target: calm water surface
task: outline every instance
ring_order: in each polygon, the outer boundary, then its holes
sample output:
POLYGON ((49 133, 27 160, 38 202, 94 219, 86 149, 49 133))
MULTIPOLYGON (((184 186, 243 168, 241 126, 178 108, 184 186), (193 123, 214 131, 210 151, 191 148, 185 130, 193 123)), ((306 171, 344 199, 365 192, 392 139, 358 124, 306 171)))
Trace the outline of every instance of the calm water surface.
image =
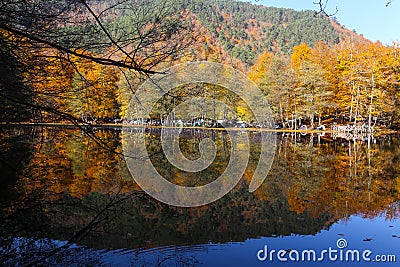
MULTIPOLYGON (((88 132, 65 127, 12 127, 1 130, 0 179, 0 262, 7 266, 258 266, 358 266, 377 265, 376 259, 393 261, 395 255, 397 262, 379 263, 383 266, 397 266, 400 259, 400 163, 400 135, 372 137, 353 136, 349 138, 326 135, 278 134, 274 163, 268 176, 261 187, 252 194, 247 190, 260 154, 260 135, 256 132, 241 132, 249 135, 251 143, 250 161, 243 177, 234 190, 221 199, 209 205, 196 208, 179 208, 166 205, 154 200, 142 191, 131 177, 122 155, 121 129, 94 129, 88 132), (301 261, 304 250, 317 252, 315 261, 301 261), (350 250, 360 251, 360 262, 346 259, 346 253, 350 250), (318 262, 322 250, 335 250, 332 261, 326 253, 322 262, 318 262), (362 252, 370 249, 369 264, 362 259, 362 252), (288 262, 279 261, 277 254, 279 250, 286 250, 280 253, 288 262), (266 249, 269 256, 272 250, 277 251, 263 261, 256 256, 264 258, 266 249), (338 248, 337 242, 340 238, 348 245, 338 248)), ((188 186, 204 185, 216 179, 226 169, 231 147, 229 137, 222 131, 186 129, 181 133, 180 146, 187 159, 199 158, 199 142, 204 138, 212 138, 217 146, 216 160, 208 168, 198 173, 186 173, 172 166, 161 151, 160 129, 148 129, 143 133, 147 142, 147 149, 158 172, 173 183, 188 186)))

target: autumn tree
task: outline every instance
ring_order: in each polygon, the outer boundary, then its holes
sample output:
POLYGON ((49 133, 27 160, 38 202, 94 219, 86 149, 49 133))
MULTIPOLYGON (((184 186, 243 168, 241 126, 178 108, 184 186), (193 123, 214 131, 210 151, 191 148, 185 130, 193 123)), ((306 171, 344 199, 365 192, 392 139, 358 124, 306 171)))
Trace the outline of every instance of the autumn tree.
POLYGON ((274 57, 274 54, 270 52, 263 52, 257 59, 255 63, 251 68, 248 74, 248 77, 259 85, 265 83, 266 76, 265 78, 265 76, 271 64, 274 57))
POLYGON ((100 65, 87 60, 80 60, 77 58, 78 62, 74 63, 76 68, 76 72, 73 79, 73 83, 69 95, 69 103, 71 111, 74 116, 79 117, 84 121, 91 120, 103 122, 109 121, 110 119, 119 117, 119 106, 117 100, 117 83, 119 78, 115 67, 100 65))
POLYGON ((16 38, 5 32, 0 31, 0 107, 0 121, 4 122, 13 121, 19 122, 28 120, 32 118, 32 109, 25 106, 23 101, 32 102, 33 97, 33 93, 30 87, 24 83, 24 74, 21 70, 22 64, 16 57, 19 56, 29 61, 30 56, 29 55, 24 48, 16 49, 9 45, 7 40, 16 38))
POLYGON ((303 62, 308 61, 311 59, 311 48, 306 44, 304 43, 300 45, 293 47, 293 52, 291 55, 291 66, 296 73, 299 72, 300 69, 303 62))
POLYGON ((388 122, 392 122, 395 113, 397 109, 397 103, 396 98, 398 82, 397 72, 398 60, 394 47, 386 47, 379 43, 366 43, 355 42, 351 43, 346 43, 336 48, 337 60, 336 65, 338 80, 337 88, 335 92, 340 114, 349 116, 349 120, 355 123, 362 120, 366 121, 370 124, 378 118, 383 119, 388 122))
MULTIPOLYGON (((103 66, 114 66, 118 68, 127 69, 146 74, 154 73, 159 63, 172 60, 177 57, 192 43, 192 39, 186 35, 186 28, 183 15, 174 9, 175 1, 129 1, 125 0, 121 1, 50 1, 38 0, 30 1, 25 0, 21 1, 5 1, 0 8, 0 29, 11 37, 2 39, 6 47, 20 51, 29 46, 30 59, 23 58, 22 53, 12 55, 19 64, 15 65, 20 73, 33 72, 29 66, 34 65, 39 66, 48 64, 50 58, 61 60, 75 69, 72 57, 79 58, 103 66), (56 51, 51 53, 47 51, 56 51)), ((52 105, 33 104, 25 99, 12 99, 8 101, 48 113, 52 113, 74 122, 78 119, 52 105)), ((52 90, 52 86, 43 89, 44 93, 52 90)), ((62 97, 55 92, 53 97, 62 97)), ((18 89, 25 90, 25 86, 18 89)))
POLYGON ((311 123, 311 128, 314 128, 315 117, 318 116, 320 125, 321 121, 321 116, 326 114, 329 109, 333 104, 333 93, 327 90, 328 84, 324 77, 325 75, 324 71, 317 65, 310 62, 304 61, 298 70, 297 77, 298 86, 297 90, 299 95, 299 105, 298 109, 301 115, 309 118, 311 123))
POLYGON ((74 69, 69 63, 64 60, 62 56, 57 55, 57 51, 49 50, 50 51, 42 52, 49 56, 41 59, 39 64, 32 67, 33 69, 23 74, 27 78, 28 84, 32 89, 34 97, 33 103, 38 107, 46 107, 42 110, 38 109, 35 114, 34 120, 39 121, 60 120, 62 116, 56 116, 51 110, 57 110, 61 113, 65 113, 69 111, 68 101, 69 93, 72 87, 72 78, 74 74, 74 69))
POLYGON ((265 79, 264 83, 261 87, 266 94, 269 102, 272 106, 271 108, 274 113, 277 120, 281 122, 287 121, 293 117, 294 105, 294 100, 295 78, 294 73, 292 69, 289 64, 288 60, 282 57, 275 56, 272 61, 268 70, 265 75, 265 79))

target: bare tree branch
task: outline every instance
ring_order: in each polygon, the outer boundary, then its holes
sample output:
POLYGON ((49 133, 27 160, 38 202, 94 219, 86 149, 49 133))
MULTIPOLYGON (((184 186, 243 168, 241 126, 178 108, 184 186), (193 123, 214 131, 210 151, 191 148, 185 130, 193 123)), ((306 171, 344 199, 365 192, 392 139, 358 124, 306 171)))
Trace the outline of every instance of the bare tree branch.
MULTIPOLYGON (((0 96, 8 104, 12 103, 19 107, 25 106, 28 111, 51 114, 56 117, 63 118, 76 124, 85 124, 85 122, 77 120, 74 116, 70 117, 65 111, 58 106, 56 100, 51 103, 51 98, 63 99, 65 104, 74 88, 65 89, 54 86, 47 88, 46 79, 56 73, 46 73, 46 66, 53 61, 62 62, 66 68, 72 68, 85 82, 86 86, 96 88, 94 84, 84 77, 86 73, 80 73, 75 63, 81 59, 101 65, 108 66, 114 66, 122 72, 128 70, 146 76, 157 73, 156 68, 160 63, 175 60, 193 43, 195 36, 188 34, 183 12, 176 12, 176 0, 109 0, 105 1, 71 0, 50 1, 44 0, 4 0, 0 5, 0 39, 4 51, 3 62, 10 55, 16 63, 14 70, 20 74, 15 80, 26 84, 15 87, 22 91, 29 91, 30 96, 35 95, 35 101, 15 97, 13 93, 2 91, 7 90, 14 81, 5 83, 0 79, 0 96), (40 84, 41 90, 31 89, 32 84, 40 84)), ((1 121, 13 120, 11 116, 14 112, 8 112, 1 121)))
POLYGON ((143 69, 137 66, 133 66, 133 64, 127 64, 123 62, 113 60, 108 58, 98 57, 93 56, 83 53, 81 53, 76 50, 69 49, 63 46, 41 38, 26 32, 21 31, 7 26, 0 22, 0 28, 7 31, 23 37, 25 37, 33 41, 46 45, 50 48, 53 48, 66 53, 77 56, 77 57, 90 60, 102 65, 110 65, 134 70, 140 72, 151 74, 157 73, 154 71, 143 69))
POLYGON ((320 0, 316 2, 313 2, 313 4, 318 6, 319 10, 317 12, 316 10, 316 15, 321 14, 328 17, 331 17, 337 14, 338 10, 337 6, 336 9, 334 13, 330 14, 327 13, 326 10, 327 5, 329 0, 320 0))

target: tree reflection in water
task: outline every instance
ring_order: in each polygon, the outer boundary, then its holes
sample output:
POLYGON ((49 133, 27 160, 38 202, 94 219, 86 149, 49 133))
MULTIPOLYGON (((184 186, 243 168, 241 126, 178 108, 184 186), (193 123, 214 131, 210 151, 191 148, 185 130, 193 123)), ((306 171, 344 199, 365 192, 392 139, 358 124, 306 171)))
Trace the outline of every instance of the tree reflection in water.
MULTIPOLYGON (((254 193, 248 193, 248 186, 257 163, 259 154, 258 133, 250 133, 252 152, 249 165, 242 180, 233 191, 215 203, 197 208, 179 208, 166 205, 154 200, 141 191, 130 177, 122 156, 121 133, 119 129, 100 129, 94 130, 97 137, 107 145, 106 149, 80 131, 67 128, 8 127, 1 134, 1 167, 0 261, 12 265, 59 264, 96 266, 105 254, 104 249, 128 249, 139 252, 145 249, 171 245, 202 245, 211 241, 221 243, 244 240, 261 236, 314 235, 323 229, 327 229, 335 222, 355 214, 370 218, 383 214, 389 219, 399 218, 400 167, 397 162, 400 154, 400 140, 397 135, 374 138, 365 141, 335 139, 329 136, 284 134, 279 136, 275 158, 272 168, 263 185, 254 193)), ((154 155, 152 162, 163 176, 178 184, 192 186, 209 183, 223 172, 229 157, 230 143, 222 131, 188 130, 181 135, 181 150, 190 158, 198 157, 198 143, 201 138, 212 137, 218 147, 216 160, 207 170, 189 175, 174 168, 160 151, 160 140, 159 129, 150 129, 146 134, 148 150, 154 155)), ((196 258, 174 258, 182 267, 196 264, 196 258)))

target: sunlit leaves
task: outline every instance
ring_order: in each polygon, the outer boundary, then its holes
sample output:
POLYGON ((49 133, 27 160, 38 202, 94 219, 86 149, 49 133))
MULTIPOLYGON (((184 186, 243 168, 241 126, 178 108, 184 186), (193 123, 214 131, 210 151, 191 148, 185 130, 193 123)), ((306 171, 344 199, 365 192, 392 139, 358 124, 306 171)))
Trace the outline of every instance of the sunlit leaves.
POLYGON ((322 42, 318 42, 311 48, 306 43, 295 47, 289 61, 283 57, 266 53, 262 54, 256 63, 248 74, 265 92, 277 119, 281 121, 300 120, 313 126, 316 119, 336 116, 337 121, 339 117, 346 118, 348 123, 368 122, 375 124, 377 120, 386 127, 394 126, 398 124, 400 116, 399 87, 400 75, 399 46, 394 43, 392 47, 384 46, 380 42, 374 43, 363 40, 347 40, 335 46, 330 46, 322 42))

